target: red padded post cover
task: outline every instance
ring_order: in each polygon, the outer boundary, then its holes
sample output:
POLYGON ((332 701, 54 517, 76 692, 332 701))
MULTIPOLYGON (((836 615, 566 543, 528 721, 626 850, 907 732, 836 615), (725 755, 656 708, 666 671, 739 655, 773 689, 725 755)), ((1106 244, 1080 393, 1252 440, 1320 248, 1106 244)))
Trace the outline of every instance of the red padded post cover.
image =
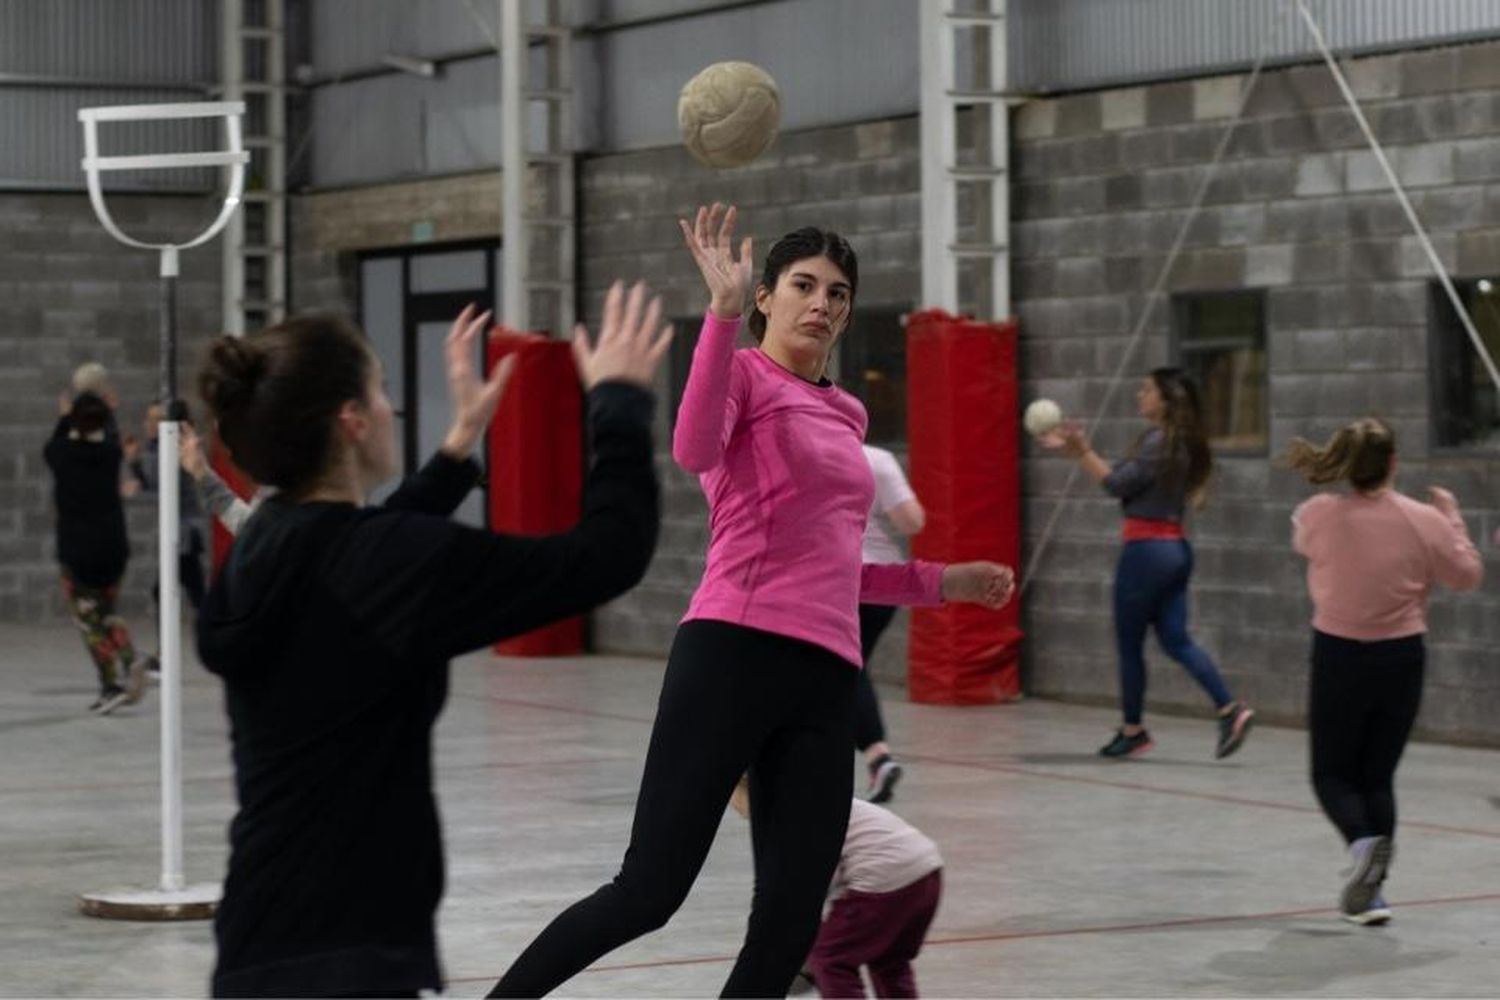
MULTIPOLYGON (((508 534, 541 535, 564 531, 576 525, 580 517, 583 476, 582 396, 576 368, 568 342, 496 327, 487 344, 486 371, 490 370, 505 357, 515 355, 516 365, 488 434, 489 512, 491 529, 508 534)), ((495 652, 511 656, 555 656, 576 654, 583 651, 583 619, 575 617, 496 643, 495 652)))
MULTIPOLYGON (((927 512, 925 529, 913 539, 913 557, 945 563, 987 559, 1018 568, 1020 557, 1019 458, 1015 322, 985 323, 935 310, 912 314, 907 321, 909 455, 913 488, 927 512)), ((996 612, 964 604, 913 609, 909 649, 909 696, 918 703, 983 704, 1013 699, 1020 695, 1019 650, 1022 635, 1017 601, 996 612)))

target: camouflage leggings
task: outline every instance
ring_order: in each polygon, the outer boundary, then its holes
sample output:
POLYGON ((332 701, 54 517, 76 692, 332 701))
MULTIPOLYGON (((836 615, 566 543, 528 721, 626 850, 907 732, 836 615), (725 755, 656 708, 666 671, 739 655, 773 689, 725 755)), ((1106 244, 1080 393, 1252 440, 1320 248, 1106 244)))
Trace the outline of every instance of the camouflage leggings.
POLYGON ((87 649, 97 668, 102 690, 122 686, 126 669, 136 656, 126 622, 115 612, 118 584, 102 588, 79 585, 64 573, 62 580, 64 592, 87 649))

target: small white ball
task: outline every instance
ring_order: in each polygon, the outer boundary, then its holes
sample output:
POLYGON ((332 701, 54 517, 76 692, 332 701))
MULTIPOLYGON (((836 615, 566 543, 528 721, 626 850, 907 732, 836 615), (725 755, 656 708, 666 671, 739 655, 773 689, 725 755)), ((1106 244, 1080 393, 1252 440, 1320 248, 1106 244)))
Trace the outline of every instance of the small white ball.
POLYGON ((1034 436, 1039 436, 1056 428, 1062 422, 1062 413, 1057 403, 1046 398, 1033 401, 1026 409, 1023 419, 1025 430, 1034 436))

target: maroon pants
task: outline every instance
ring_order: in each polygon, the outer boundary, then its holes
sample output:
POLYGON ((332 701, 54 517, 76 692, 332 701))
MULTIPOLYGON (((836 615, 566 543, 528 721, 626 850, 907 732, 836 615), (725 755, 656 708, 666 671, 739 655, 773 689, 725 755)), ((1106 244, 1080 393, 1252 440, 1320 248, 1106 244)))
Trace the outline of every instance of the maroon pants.
POLYGON ((942 881, 940 868, 899 891, 875 894, 850 890, 833 903, 814 944, 810 962, 819 993, 825 998, 866 997, 860 974, 861 965, 867 967, 877 997, 918 997, 911 962, 917 956, 940 901, 942 881))

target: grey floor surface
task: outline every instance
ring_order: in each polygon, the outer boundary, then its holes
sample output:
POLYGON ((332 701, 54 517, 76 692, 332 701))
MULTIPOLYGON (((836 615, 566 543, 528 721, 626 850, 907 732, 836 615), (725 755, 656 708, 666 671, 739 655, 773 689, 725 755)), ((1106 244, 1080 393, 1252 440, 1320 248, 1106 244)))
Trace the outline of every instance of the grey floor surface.
MULTIPOLYGON (((1150 719, 1159 747, 1145 760, 1111 764, 1093 756, 1115 722, 1109 711, 1033 701, 1002 707, 959 709, 912 705, 887 690, 885 706, 893 742, 909 768, 893 807, 936 840, 946 859, 946 896, 916 971, 927 996, 1495 996, 1500 985, 1500 753, 1422 744, 1411 746, 1398 778, 1402 822, 1397 863, 1387 888, 1396 919, 1384 929, 1352 928, 1333 914, 1342 851, 1307 787, 1304 733, 1261 727, 1236 759, 1213 763, 1209 721, 1150 719)), ((455 665, 453 694, 436 738, 450 887, 439 917, 450 996, 480 996, 547 919, 612 875, 624 847, 662 665, 657 661, 604 657, 530 662, 471 656, 455 665)), ((90 717, 91 672, 76 636, 64 627, 5 627, 0 636, 0 996, 196 996, 205 993, 213 946, 207 923, 157 925, 95 920, 77 914, 76 893, 155 882, 159 864, 157 698, 106 719, 90 717)), ((747 824, 729 812, 704 873, 684 908, 665 929, 612 953, 561 991, 566 996, 715 996, 743 931, 751 881, 747 824)), ((186 842, 190 881, 221 876, 232 800, 225 724, 216 680, 190 664, 185 683, 186 842)))

